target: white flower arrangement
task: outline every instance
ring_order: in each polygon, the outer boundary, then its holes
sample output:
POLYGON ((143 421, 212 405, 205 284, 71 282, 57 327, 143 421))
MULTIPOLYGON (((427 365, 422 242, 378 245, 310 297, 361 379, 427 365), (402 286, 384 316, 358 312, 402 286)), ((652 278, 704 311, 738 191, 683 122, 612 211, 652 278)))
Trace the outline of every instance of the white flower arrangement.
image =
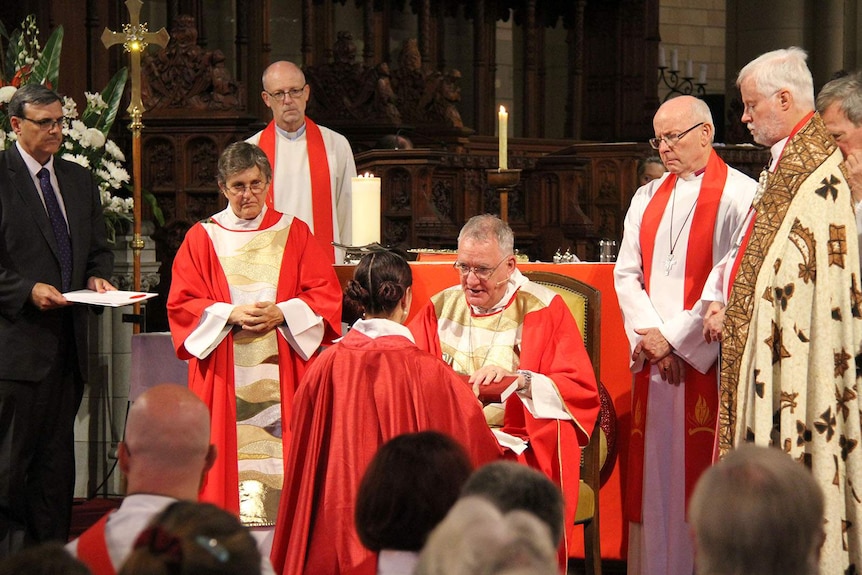
MULTIPOLYGON (((125 156, 117 144, 107 137, 115 119, 127 78, 127 71, 123 67, 110 81, 102 92, 85 92, 86 108, 79 114, 76 102, 68 96, 63 98, 63 114, 67 124, 63 129, 64 141, 58 154, 61 158, 78 164, 90 170, 99 189, 109 242, 114 243, 118 232, 126 232, 133 222, 133 198, 128 198, 130 177, 123 165, 125 156)), ((12 97, 20 86, 33 82, 45 83, 49 88, 57 85, 63 34, 63 27, 56 28, 49 37, 43 50, 38 41, 39 31, 32 14, 22 22, 21 29, 8 34, 0 26, 0 35, 8 41, 4 49, 0 41, 0 150, 9 148, 16 140, 6 108, 12 97)), ((152 194, 144 194, 151 207, 156 220, 163 224, 161 213, 152 194)))

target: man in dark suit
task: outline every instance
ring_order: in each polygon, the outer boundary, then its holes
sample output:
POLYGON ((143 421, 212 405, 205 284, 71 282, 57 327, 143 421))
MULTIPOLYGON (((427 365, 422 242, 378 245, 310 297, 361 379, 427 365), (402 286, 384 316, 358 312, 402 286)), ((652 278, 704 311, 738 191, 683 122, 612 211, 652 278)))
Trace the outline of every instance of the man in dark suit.
POLYGON ((87 307, 70 305, 62 293, 86 287, 100 292, 116 289, 105 279, 112 273, 113 257, 107 246, 99 192, 88 169, 54 156, 62 144, 63 111, 60 96, 42 85, 27 85, 16 91, 7 108, 18 141, 0 154, 0 557, 24 546, 49 540, 67 540, 75 478, 73 426, 87 374, 87 307))

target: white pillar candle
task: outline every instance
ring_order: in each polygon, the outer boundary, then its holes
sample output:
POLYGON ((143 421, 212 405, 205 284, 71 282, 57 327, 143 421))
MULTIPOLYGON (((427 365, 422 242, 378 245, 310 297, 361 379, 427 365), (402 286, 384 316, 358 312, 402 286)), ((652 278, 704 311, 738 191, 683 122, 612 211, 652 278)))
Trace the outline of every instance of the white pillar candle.
POLYGON ((658 67, 663 68, 667 67, 666 66, 666 57, 665 50, 663 46, 659 46, 658 59, 658 67))
POLYGON ((707 77, 708 65, 706 64, 701 64, 700 67, 699 79, 698 83, 701 84, 705 85, 707 82, 707 77))
POLYGON ((500 169, 504 170, 508 169, 507 156, 507 136, 508 114, 504 106, 500 106, 498 114, 498 122, 499 126, 498 130, 499 136, 499 160, 498 164, 500 169))
POLYGON ((671 71, 675 72, 679 72, 678 57, 678 50, 674 48, 671 52, 671 71))
POLYGON ((352 212, 351 216, 352 230, 352 245, 357 246, 362 246, 380 241, 381 199, 381 181, 379 177, 375 177, 371 174, 367 173, 352 179, 351 193, 352 197, 352 212))
POLYGON ((686 72, 685 77, 688 78, 693 78, 693 63, 691 59, 688 59, 686 63, 686 72))

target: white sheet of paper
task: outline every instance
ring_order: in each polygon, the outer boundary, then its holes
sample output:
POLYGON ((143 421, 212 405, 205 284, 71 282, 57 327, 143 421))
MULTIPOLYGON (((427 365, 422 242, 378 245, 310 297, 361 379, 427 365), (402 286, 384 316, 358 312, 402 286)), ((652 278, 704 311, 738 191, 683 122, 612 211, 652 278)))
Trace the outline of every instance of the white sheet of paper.
POLYGON ((157 293, 153 293, 129 291, 108 291, 101 293, 87 289, 64 293, 63 295, 70 302, 109 307, 120 307, 142 302, 146 300, 157 296, 157 293))

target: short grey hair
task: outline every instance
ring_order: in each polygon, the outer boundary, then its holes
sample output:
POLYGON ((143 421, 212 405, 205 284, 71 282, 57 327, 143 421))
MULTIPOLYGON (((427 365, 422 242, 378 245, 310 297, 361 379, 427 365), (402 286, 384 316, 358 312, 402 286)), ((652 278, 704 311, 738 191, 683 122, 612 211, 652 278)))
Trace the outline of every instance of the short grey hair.
POLYGON ((789 91, 800 108, 814 109, 814 96, 813 77, 806 63, 807 53, 799 47, 791 47, 765 53, 750 62, 740 70, 736 82, 737 88, 750 77, 754 80, 756 91, 764 97, 784 89, 789 91))
POLYGON ((826 84, 816 98, 816 109, 821 114, 828 108, 834 104, 838 104, 839 108, 849 120, 857 127, 862 125, 862 72, 855 72, 846 76, 832 80, 826 84))
POLYGON ((809 469, 777 448, 745 444, 727 454, 726 458, 707 470, 698 481, 689 503, 689 519, 695 539, 698 574, 727 575, 742 573, 756 573, 760 575, 812 575, 818 572, 819 549, 824 539, 824 503, 822 491, 809 469))
POLYGON ((241 141, 229 145, 222 153, 218 161, 217 172, 217 180, 220 185, 224 185, 230 176, 257 166, 268 182, 272 179, 272 171, 270 163, 264 152, 256 145, 241 141))
POLYGON ((455 504, 442 522, 433 530, 420 554, 419 561, 414 571, 415 575, 470 575, 480 573, 484 575, 497 575, 516 569, 525 569, 530 573, 539 573, 551 575, 558 573, 556 548, 551 542, 548 527, 531 513, 518 510, 503 514, 491 503, 480 497, 468 496, 462 498, 455 504))
POLYGON ((62 102, 61 97, 54 91, 41 84, 26 84, 16 90, 9 102, 8 109, 9 116, 24 118, 25 111, 24 107, 28 104, 40 106, 49 105, 58 102, 62 102))
POLYGON ((459 246, 464 239, 470 239, 475 241, 484 242, 495 240, 504 256, 514 255, 514 235, 508 224, 495 215, 487 214, 474 216, 468 220, 461 230, 458 237, 459 246))

